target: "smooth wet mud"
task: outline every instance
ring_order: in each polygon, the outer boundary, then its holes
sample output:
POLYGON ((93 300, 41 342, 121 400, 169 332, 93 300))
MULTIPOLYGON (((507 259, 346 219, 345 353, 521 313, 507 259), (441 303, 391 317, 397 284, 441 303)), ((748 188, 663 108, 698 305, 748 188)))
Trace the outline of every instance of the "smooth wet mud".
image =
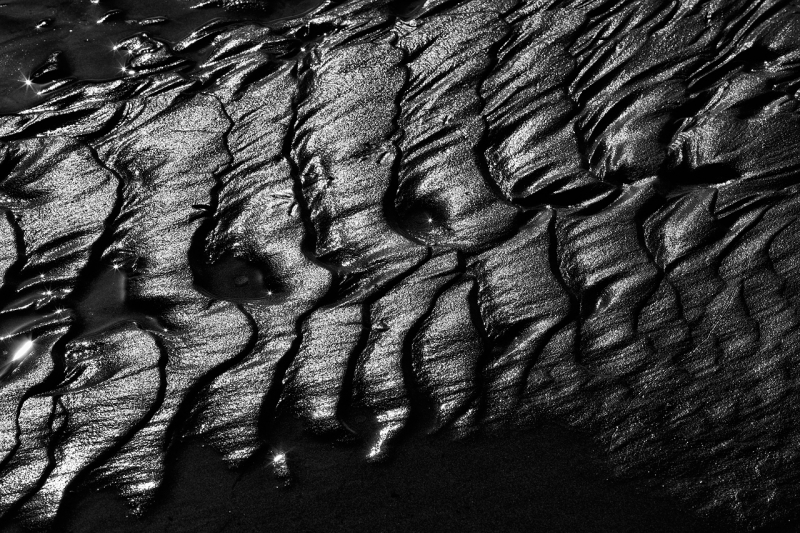
MULTIPOLYGON (((40 91, 46 91, 51 82, 68 79, 87 80, 108 80, 123 77, 127 53, 115 44, 141 33, 164 43, 176 43, 204 24, 214 20, 230 22, 252 20, 267 22, 294 17, 308 12, 321 4, 321 0, 237 2, 190 0, 151 1, 128 0, 81 0, 71 1, 49 0, 6 0, 0 4, 0 67, 0 112, 6 113, 19 111, 43 101, 40 91)), ((195 60, 201 57, 192 55, 186 59, 195 60)))

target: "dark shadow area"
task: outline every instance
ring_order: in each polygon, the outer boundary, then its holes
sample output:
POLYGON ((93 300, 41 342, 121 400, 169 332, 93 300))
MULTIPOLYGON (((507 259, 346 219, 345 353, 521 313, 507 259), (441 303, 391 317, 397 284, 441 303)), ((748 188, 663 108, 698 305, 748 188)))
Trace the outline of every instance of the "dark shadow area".
MULTIPOLYGON (((496 438, 482 437, 455 442, 442 438, 415 437, 399 446, 390 463, 370 464, 364 458, 364 447, 335 445, 303 437, 298 428, 284 428, 282 442, 273 444, 275 451, 259 458, 239 472, 228 470, 214 451, 196 444, 185 445, 169 464, 166 483, 153 507, 140 519, 126 516, 128 510, 122 499, 108 492, 93 492, 86 489, 69 494, 63 503, 56 530, 63 533, 167 531, 174 532, 327 531, 467 531, 662 532, 710 532, 717 531, 667 497, 655 494, 638 483, 610 480, 586 436, 554 426, 544 426, 531 431, 496 438), (274 454, 285 453, 285 463, 276 469, 274 454)), ((13 527, 2 531, 24 531, 13 527)))

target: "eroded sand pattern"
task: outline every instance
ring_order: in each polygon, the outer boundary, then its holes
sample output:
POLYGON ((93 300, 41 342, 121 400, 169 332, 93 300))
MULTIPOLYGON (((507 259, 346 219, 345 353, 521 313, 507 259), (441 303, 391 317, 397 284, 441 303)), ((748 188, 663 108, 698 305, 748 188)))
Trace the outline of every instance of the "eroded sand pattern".
POLYGON ((343 440, 353 433, 347 414, 356 409, 375 418, 367 460, 382 460, 412 419, 456 436, 555 419, 592 432, 619 473, 661 479, 667 489, 700 511, 720 510, 746 526, 759 526, 795 513, 800 500, 800 318, 799 246, 800 21, 791 2, 432 0, 400 15, 392 2, 359 0, 328 3, 302 16, 269 23, 212 21, 173 46, 142 33, 114 44, 123 60, 121 77, 107 81, 62 81, 57 72, 36 86, 45 93, 34 107, 0 117, 0 241, 2 369, 0 392, 0 511, 45 528, 75 478, 113 486, 142 510, 163 481, 165 452, 185 435, 200 436, 237 466, 259 449, 277 412, 292 412, 315 434, 343 440))

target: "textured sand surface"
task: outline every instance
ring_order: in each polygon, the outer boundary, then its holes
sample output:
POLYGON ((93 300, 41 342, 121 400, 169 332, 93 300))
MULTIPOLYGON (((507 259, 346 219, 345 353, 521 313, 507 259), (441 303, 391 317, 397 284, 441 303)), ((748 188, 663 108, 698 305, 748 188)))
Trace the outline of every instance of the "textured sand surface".
MULTIPOLYGON (((394 1, 326 2, 307 13, 269 21, 213 20, 172 44, 144 32, 106 43, 116 73, 76 75, 73 48, 23 72, 16 89, 0 85, 7 114, 0 116, 0 340, 4 354, 0 392, 0 513, 42 529, 50 526, 68 489, 86 483, 116 489, 135 510, 146 511, 163 482, 168 453, 185 437, 210 444, 234 467, 269 448, 277 417, 296 417, 314 437, 365 443, 363 461, 385 462, 414 428, 460 438, 557 422, 590 434, 616 475, 654 482, 696 511, 754 528, 795 517, 800 503, 799 263, 800 24, 796 4, 784 1, 432 0, 400 10, 394 1)), ((293 477, 282 450, 269 450, 278 477, 293 477)), ((260 6, 231 0, 209 8, 232 14, 260 6)))

